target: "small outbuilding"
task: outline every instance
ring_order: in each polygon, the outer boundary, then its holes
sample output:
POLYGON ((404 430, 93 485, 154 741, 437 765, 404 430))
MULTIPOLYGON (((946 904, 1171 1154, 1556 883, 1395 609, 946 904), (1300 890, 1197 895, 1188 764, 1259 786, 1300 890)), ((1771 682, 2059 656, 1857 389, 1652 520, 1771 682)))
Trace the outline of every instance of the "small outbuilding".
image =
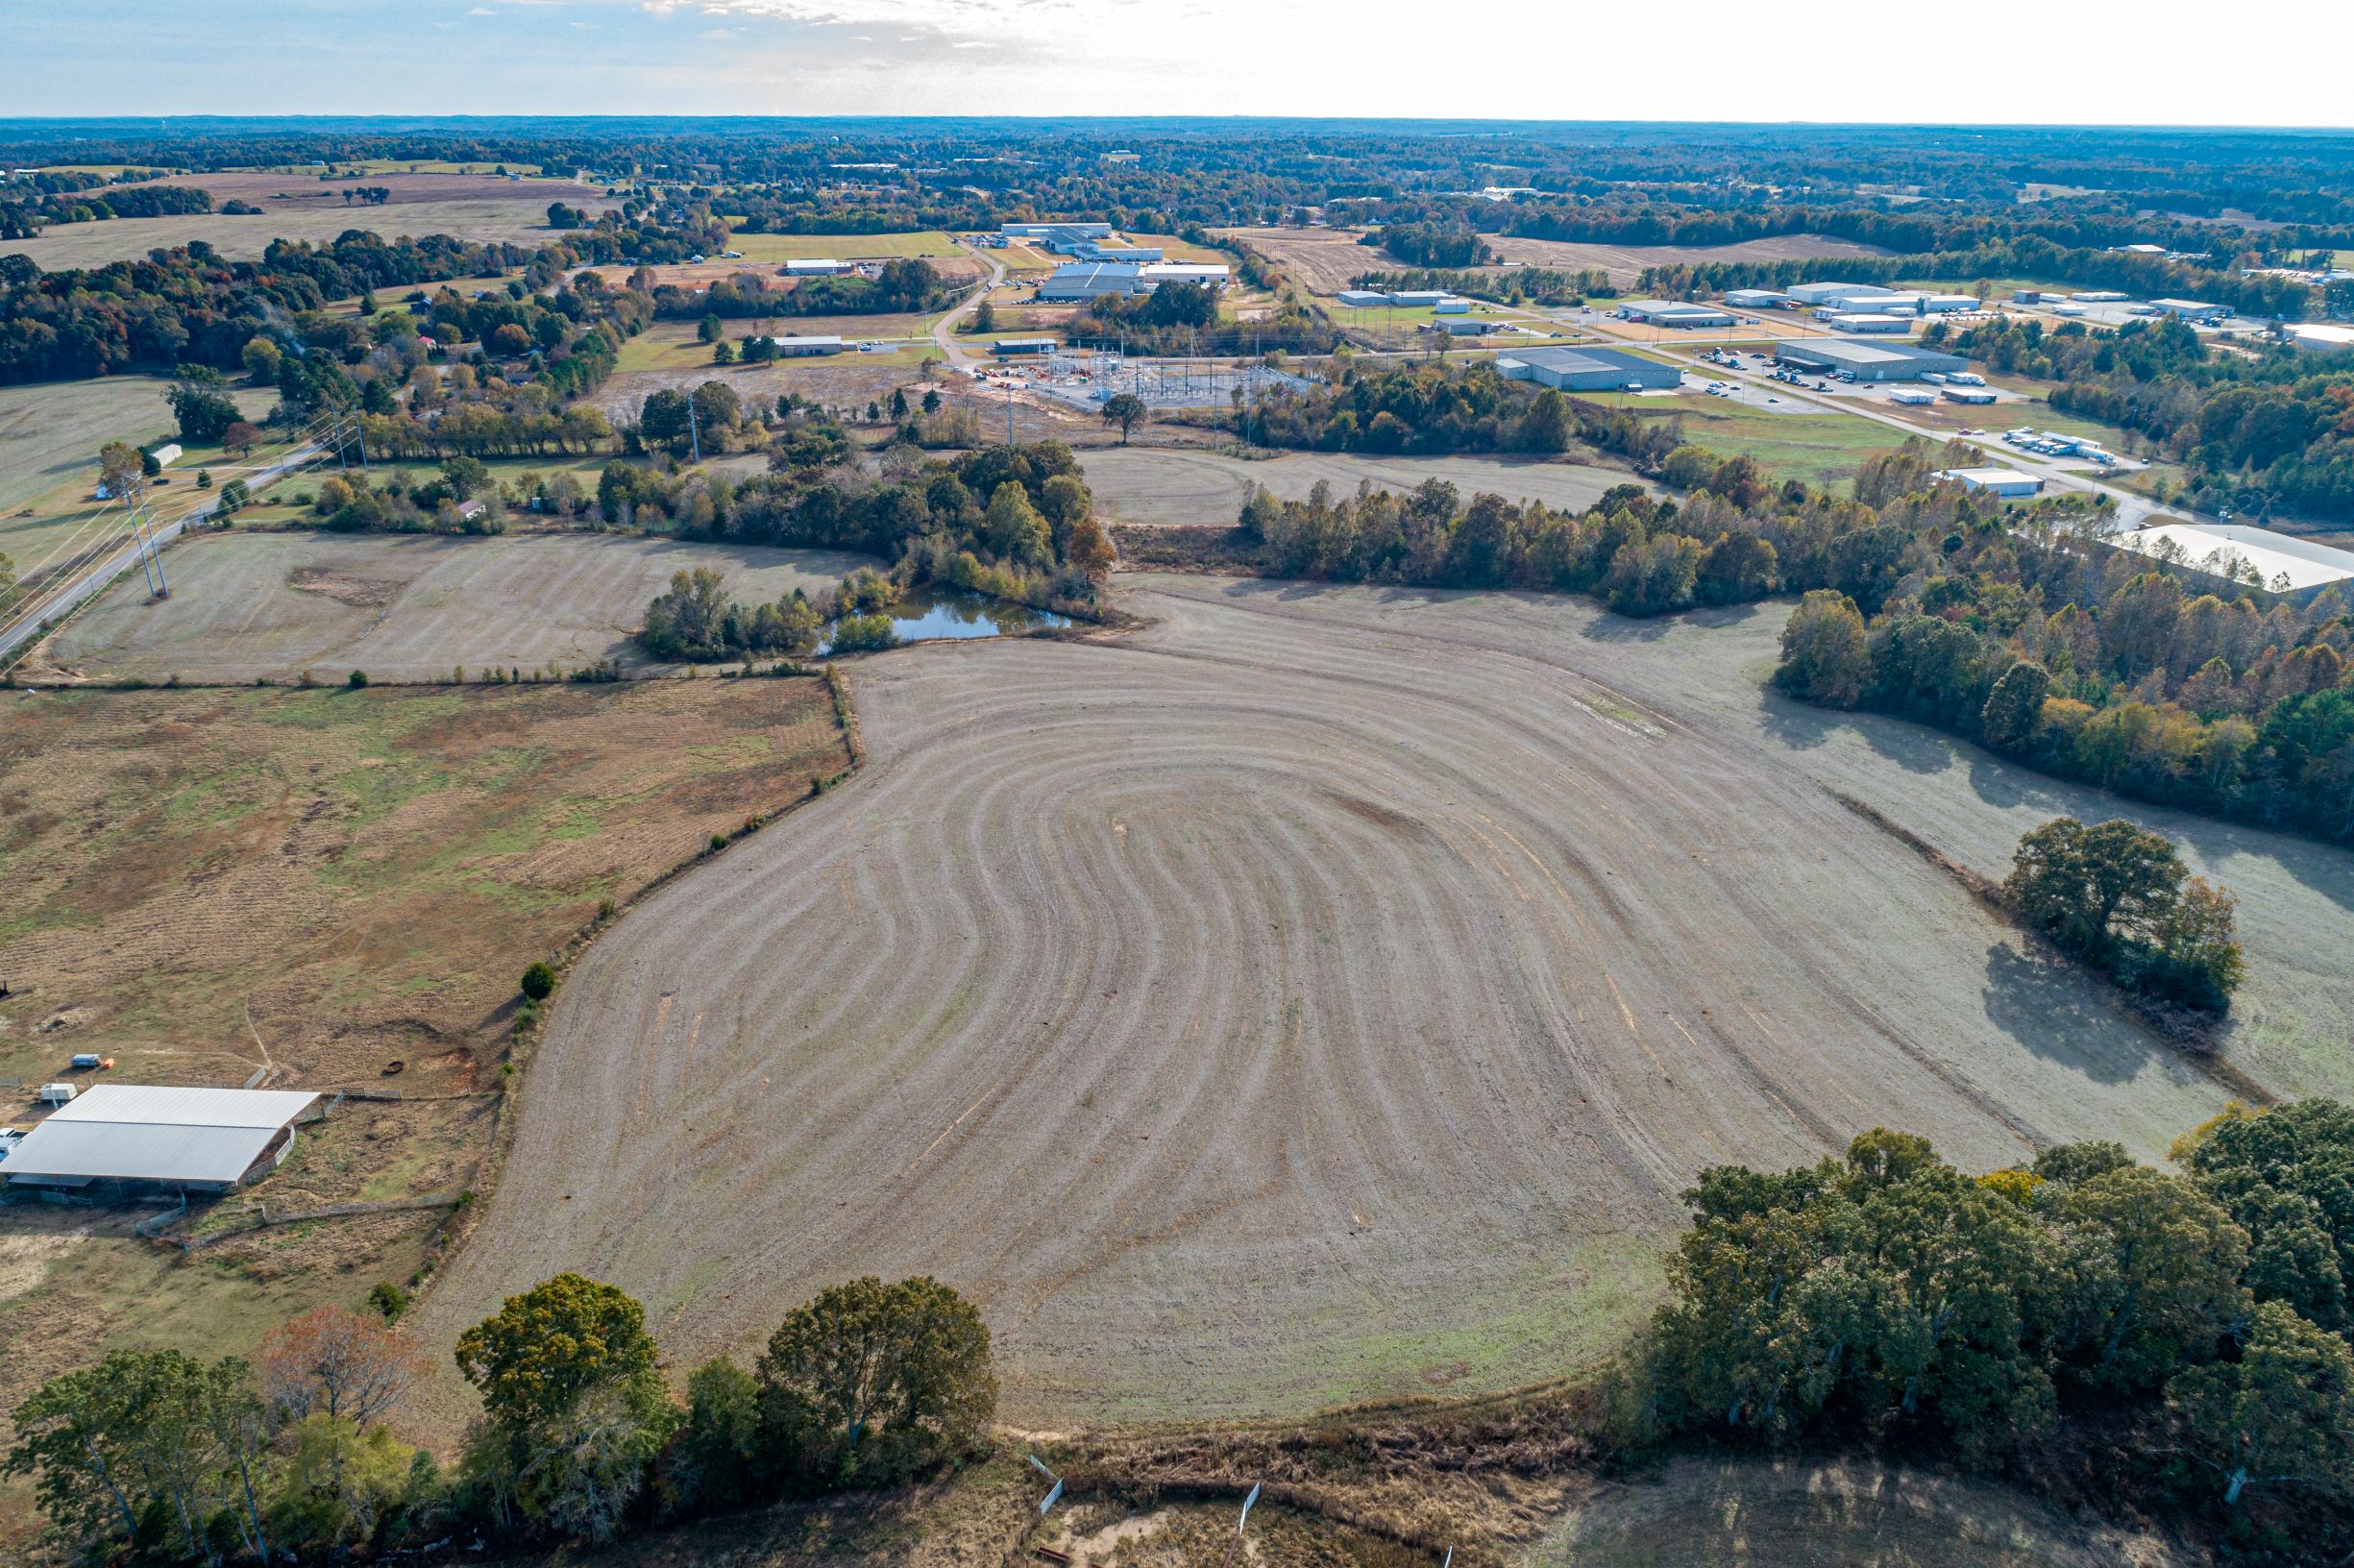
POLYGON ((139 1187, 159 1185, 190 1192, 226 1192, 266 1174, 283 1161, 295 1141, 294 1122, 320 1097, 314 1092, 105 1084, 89 1088, 30 1130, 7 1159, 9 1184, 71 1191, 106 1182, 139 1187))
POLYGON ((1931 477, 1938 479, 1958 482, 1970 491, 1991 494, 2003 499, 2027 499, 2040 494, 2045 482, 2042 478, 2011 469, 1987 467, 1942 470, 1931 477))

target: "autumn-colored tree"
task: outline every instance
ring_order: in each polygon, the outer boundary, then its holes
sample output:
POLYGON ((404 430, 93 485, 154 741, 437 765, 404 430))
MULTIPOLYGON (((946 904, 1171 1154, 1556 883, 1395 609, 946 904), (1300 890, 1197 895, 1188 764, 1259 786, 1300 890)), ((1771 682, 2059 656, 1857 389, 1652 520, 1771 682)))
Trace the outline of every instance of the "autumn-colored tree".
POLYGON ((1781 635, 1781 660, 1774 677, 1777 685, 1802 698, 1832 707, 1852 707, 1861 698, 1872 673, 1869 639, 1861 613, 1846 594, 1821 589, 1808 592, 1793 612, 1781 635))
POLYGON ((426 1358, 406 1336, 387 1327, 382 1320, 331 1305, 315 1308, 282 1324, 265 1338, 255 1360, 263 1398, 287 1423, 301 1422, 315 1414, 344 1419, 362 1429, 383 1416, 426 1372, 426 1358))

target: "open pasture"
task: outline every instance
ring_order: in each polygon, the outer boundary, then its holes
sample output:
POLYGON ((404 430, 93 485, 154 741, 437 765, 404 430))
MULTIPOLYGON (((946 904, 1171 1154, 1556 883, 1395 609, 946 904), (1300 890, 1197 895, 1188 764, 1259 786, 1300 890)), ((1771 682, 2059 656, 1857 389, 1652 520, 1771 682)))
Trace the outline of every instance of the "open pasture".
MULTIPOLYGON (((1778 236, 1720 246, 1627 246, 1544 240, 1491 233, 1484 237, 1500 260, 1568 271, 1601 268, 1622 290, 1635 284, 1646 266, 1718 261, 1761 261, 1886 254, 1877 248, 1815 234, 1778 236)), ((1350 286, 1352 279, 1370 272, 1402 270, 1408 266, 1380 249, 1360 244, 1364 230, 1263 228, 1224 231, 1274 259, 1312 293, 1330 297, 1350 286)))
POLYGON ((1455 485, 1462 494, 1496 493, 1514 501, 1537 500, 1552 507, 1583 510, 1614 484, 1642 482, 1627 472, 1573 463, 1517 461, 1471 456, 1418 458, 1308 453, 1247 460, 1198 449, 1129 446, 1090 448, 1080 453, 1087 481, 1103 515, 1126 524, 1165 525, 1233 524, 1256 485, 1287 500, 1305 500, 1317 482, 1329 484, 1336 501, 1352 495, 1362 480, 1404 493, 1434 478, 1455 485))
POLYGON ((0 254, 23 254, 51 272, 142 257, 152 250, 203 240, 230 260, 257 260, 274 238, 328 243, 349 230, 369 231, 388 238, 446 233, 470 241, 540 245, 561 237, 547 226, 547 207, 557 200, 596 214, 615 205, 602 190, 567 180, 507 179, 479 175, 386 174, 356 182, 320 182, 313 176, 238 170, 233 173, 178 176, 157 183, 202 186, 214 195, 216 211, 202 214, 122 218, 50 227, 34 239, 0 241, 0 254), (391 188, 393 196, 381 207, 342 200, 356 184, 391 188), (229 215, 216 209, 233 198, 261 208, 259 215, 229 215))
POLYGON ((732 234, 728 248, 742 251, 747 261, 778 264, 796 257, 851 260, 925 257, 934 259, 969 257, 947 233, 937 230, 870 234, 787 234, 743 232, 732 234))
POLYGON ((860 663, 851 677, 870 759, 860 777, 643 903, 573 970, 530 1069, 512 1159, 477 1236, 428 1301, 419 1332, 437 1347, 533 1279, 575 1267, 637 1294, 674 1360, 755 1350, 784 1303, 846 1275, 932 1273, 977 1299, 993 1324, 1006 1418, 1023 1424, 1296 1412, 1376 1395, 1484 1389, 1546 1377, 1609 1346, 1657 1295, 1657 1248, 1681 1218, 1676 1193, 1706 1164, 1806 1162, 1877 1123, 1919 1129, 1963 1164, 1990 1168, 2072 1138, 2113 1137, 2147 1156, 2223 1103, 2225 1091, 2122 1017, 2091 980, 2037 962, 1975 898, 1738 723, 1657 702, 1623 678, 1670 685, 1656 633, 1570 601, 1150 578, 1132 605, 1157 624, 1120 642, 921 648, 860 663))
POLYGON ((118 583, 47 645, 50 663, 93 677, 217 681, 291 680, 309 669, 328 681, 357 668, 380 679, 443 679, 454 669, 576 667, 606 659, 639 660, 632 638, 650 601, 677 571, 708 566, 723 572, 730 595, 748 602, 830 584, 869 558, 845 553, 702 545, 622 535, 552 534, 466 539, 426 535, 338 536, 305 531, 204 536, 167 553, 173 596, 153 603, 135 579, 118 583))
POLYGON ((1715 262, 1750 262, 1809 259, 1843 257, 1875 257, 1888 254, 1880 248, 1818 234, 1790 234, 1712 246, 1631 246, 1535 239, 1510 235, 1487 235, 1489 246, 1502 260, 1568 271, 1601 268, 1622 290, 1636 284, 1645 267, 1715 262))
MULTIPOLYGON (((405 1092, 406 1100, 350 1101, 302 1135, 291 1157, 262 1187, 201 1212, 208 1227, 258 1201, 276 1212, 442 1193, 477 1185, 500 1115, 498 1092, 521 971, 592 921, 601 898, 620 903, 746 819, 788 806, 847 761, 828 693, 813 678, 442 689, 9 693, 0 736, 0 968, 12 991, 0 1004, 0 1120, 16 1121, 29 1086, 57 1078, 73 1051, 114 1057, 118 1080, 234 1087, 262 1072, 271 1087, 405 1092)), ((323 1300, 356 1307, 377 1281, 407 1279, 447 1210, 422 1210, 257 1233, 187 1258, 128 1235, 130 1216, 29 1204, 0 1211, 0 1408, 12 1408, 41 1377, 120 1347, 172 1344, 243 1354, 275 1323, 323 1300)))

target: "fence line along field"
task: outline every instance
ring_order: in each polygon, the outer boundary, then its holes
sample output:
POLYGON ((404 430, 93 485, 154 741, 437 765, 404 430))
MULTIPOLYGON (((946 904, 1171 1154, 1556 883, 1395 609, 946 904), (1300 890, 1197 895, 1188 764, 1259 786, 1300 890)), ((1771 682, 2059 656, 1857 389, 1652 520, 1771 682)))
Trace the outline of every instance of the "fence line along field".
POLYGON ((1996 1167, 2056 1140, 2113 1137, 2147 1156, 2224 1103, 2225 1091, 2120 1015, 2095 981, 2037 962, 1977 899, 1765 747, 1613 689, 1622 623, 1553 599, 1554 636, 1506 648, 1458 636, 1459 595, 1360 590, 1356 622, 1306 611, 1329 592, 1292 583, 1176 582, 1133 600, 1158 625, 1120 642, 923 648, 862 662, 851 679, 870 759, 857 779, 643 903, 575 968, 529 1070, 512 1160, 476 1237, 429 1300, 421 1333, 441 1348, 507 1293, 567 1267, 632 1291, 675 1360, 756 1349, 783 1302, 847 1275, 932 1273, 981 1302, 994 1333, 1006 1417, 1022 1424, 1300 1412, 1371 1396, 1516 1385, 1605 1350, 1653 1301, 1681 1189, 1704 1164, 1802 1163, 1877 1123, 1916 1128, 1967 1165, 1996 1167))
POLYGON ((706 566, 723 572, 732 595, 749 603, 829 585, 870 558, 842 552, 693 544, 636 535, 548 534, 469 539, 421 535, 342 536, 305 531, 204 536, 166 553, 173 596, 158 603, 135 578, 119 582, 53 640, 44 652, 55 669, 87 677, 224 681, 291 680, 307 669, 335 679, 354 668, 388 679, 442 679, 457 665, 472 671, 639 660, 631 635, 643 622, 646 606, 676 572, 706 566))
MULTIPOLYGON (((271 1087, 404 1094, 398 1103, 346 1101, 264 1185, 198 1213, 207 1232, 231 1228, 258 1202, 276 1214, 475 1188, 493 1130, 520 974, 595 919, 747 821, 794 803, 848 761, 828 691, 814 678, 465 688, 10 693, 0 729, 0 1080, 29 1086, 61 1078, 73 1052, 112 1058, 114 1081, 238 1087, 260 1072, 271 1087)), ((183 1261, 127 1229, 154 1212, 69 1211, 71 1225, 46 1226, 47 1205, 19 1205, 0 1229, 0 1409, 12 1409, 41 1378, 129 1344, 241 1353, 283 1318, 324 1300, 356 1307, 378 1282, 406 1282, 447 1208, 252 1233, 183 1261)))

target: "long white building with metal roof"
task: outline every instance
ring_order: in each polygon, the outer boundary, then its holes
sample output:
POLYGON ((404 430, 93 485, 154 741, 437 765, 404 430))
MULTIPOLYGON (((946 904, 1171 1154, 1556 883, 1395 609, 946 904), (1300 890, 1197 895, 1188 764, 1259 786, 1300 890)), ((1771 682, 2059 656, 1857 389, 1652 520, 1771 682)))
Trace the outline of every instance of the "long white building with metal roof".
POLYGON ((158 1183, 198 1191, 228 1191, 275 1168, 294 1144, 293 1122, 320 1097, 315 1092, 101 1084, 84 1091, 29 1131, 0 1166, 11 1184, 73 1188, 100 1182, 158 1183))

